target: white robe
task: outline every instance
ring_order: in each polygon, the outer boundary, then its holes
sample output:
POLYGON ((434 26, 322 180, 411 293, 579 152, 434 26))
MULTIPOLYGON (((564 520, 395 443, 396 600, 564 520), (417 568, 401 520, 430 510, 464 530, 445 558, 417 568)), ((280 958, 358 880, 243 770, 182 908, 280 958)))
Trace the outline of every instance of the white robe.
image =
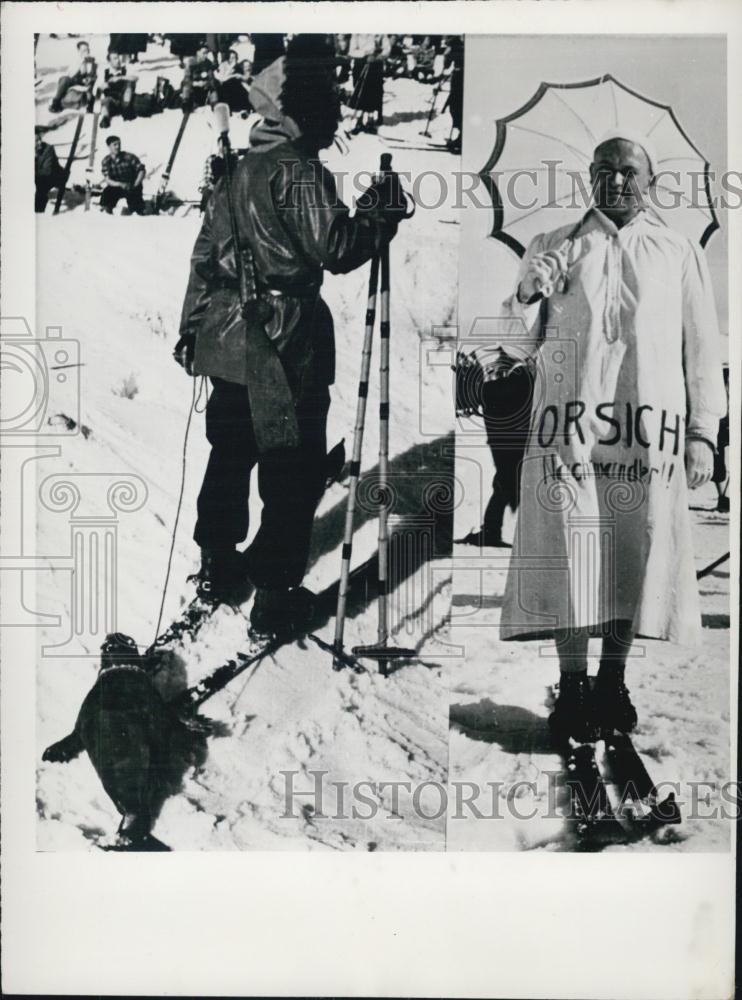
POLYGON ((529 442, 523 465, 521 499, 502 614, 501 638, 534 638, 560 628, 585 628, 595 632, 614 618, 632 621, 637 634, 685 643, 698 639, 700 620, 684 465, 685 438, 700 437, 714 444, 726 404, 713 293, 703 251, 645 210, 619 230, 599 210, 590 209, 576 230, 568 227, 535 237, 523 259, 519 279, 525 274, 529 258, 541 251, 561 248, 568 254, 568 285, 537 304, 521 305, 514 294, 505 302, 503 348, 512 355, 533 355, 537 370, 529 442))

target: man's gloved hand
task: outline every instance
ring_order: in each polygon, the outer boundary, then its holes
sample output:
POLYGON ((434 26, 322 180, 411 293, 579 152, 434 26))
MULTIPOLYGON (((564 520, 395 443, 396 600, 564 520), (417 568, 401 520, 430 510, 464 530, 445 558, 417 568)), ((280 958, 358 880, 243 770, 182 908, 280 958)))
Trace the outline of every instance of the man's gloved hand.
POLYGON ((191 334, 187 334, 180 337, 173 350, 173 357, 177 364, 181 366, 190 377, 194 374, 193 369, 195 350, 195 335, 191 334))
POLYGON ((356 209, 359 213, 370 216, 394 227, 394 232, 401 221, 409 216, 409 203, 398 174, 390 170, 373 183, 361 194, 356 203, 356 209))

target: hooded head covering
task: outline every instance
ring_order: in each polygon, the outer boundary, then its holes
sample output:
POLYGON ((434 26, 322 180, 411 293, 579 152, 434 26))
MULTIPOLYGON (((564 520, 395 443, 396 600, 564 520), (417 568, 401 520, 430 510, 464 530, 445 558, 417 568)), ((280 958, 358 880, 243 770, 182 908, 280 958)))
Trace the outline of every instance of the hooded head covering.
POLYGON ((612 129, 605 133, 596 144, 596 149, 611 140, 620 139, 630 142, 642 148, 646 155, 650 166, 650 173, 653 177, 657 173, 658 161, 657 156, 653 145, 649 137, 643 134, 636 129, 622 127, 612 129))
POLYGON ((263 117, 263 122, 254 128, 251 135, 251 145, 263 145, 303 137, 312 148, 321 149, 331 144, 340 118, 340 104, 336 89, 334 73, 335 59, 334 47, 322 36, 298 35, 289 42, 285 55, 275 60, 255 77, 250 88, 250 101, 255 112, 263 117))

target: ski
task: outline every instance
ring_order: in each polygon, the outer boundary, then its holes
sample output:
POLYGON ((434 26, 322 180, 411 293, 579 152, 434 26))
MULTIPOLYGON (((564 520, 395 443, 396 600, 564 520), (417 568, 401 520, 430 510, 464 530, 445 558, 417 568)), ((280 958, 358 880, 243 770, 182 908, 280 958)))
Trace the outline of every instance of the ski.
MULTIPOLYGON (((406 151, 435 152, 445 152, 452 153, 453 151, 446 144, 424 145, 413 146, 409 145, 403 145, 397 142, 385 141, 384 148, 406 151)), ((460 155, 458 153, 454 155, 460 155)))
POLYGON ((83 109, 79 114, 67 160, 64 168, 62 181, 59 187, 54 207, 53 214, 55 215, 59 214, 64 195, 69 179, 81 133, 86 112, 83 109))
POLYGON ((265 658, 275 653, 283 647, 310 639, 322 649, 340 657, 343 665, 358 673, 366 672, 365 668, 349 654, 344 652, 336 654, 331 644, 312 633, 302 631, 283 635, 257 636, 249 639, 248 647, 241 651, 175 698, 172 704, 177 714, 182 715, 195 712, 204 702, 223 689, 237 677, 251 666, 256 666, 265 658))
POLYGON ((99 105, 97 102, 92 114, 92 129, 88 162, 86 170, 85 197, 85 212, 89 211, 90 209, 93 192, 93 176, 100 109, 99 105))
POLYGON ((333 646, 312 632, 302 630, 280 635, 258 635, 248 636, 248 646, 216 668, 209 674, 175 698, 171 704, 179 716, 192 714, 207 700, 220 691, 251 666, 257 666, 264 658, 275 653, 283 647, 294 644, 303 644, 308 638, 322 649, 338 657, 340 664, 358 673, 365 673, 366 669, 351 655, 346 652, 336 653, 333 646))
POLYGON ((683 821, 673 791, 661 800, 659 791, 628 734, 613 731, 605 735, 599 743, 598 766, 609 793, 613 812, 631 840, 641 839, 667 825, 677 825, 683 821))
POLYGON ((204 702, 224 688, 239 675, 251 666, 255 666, 267 656, 274 652, 288 641, 275 636, 254 637, 246 650, 238 652, 235 657, 220 665, 216 669, 176 697, 171 704, 178 716, 193 714, 204 702))
POLYGON ((153 202, 153 207, 156 215, 159 211, 162 203, 164 199, 172 170, 183 136, 185 129, 191 114, 191 109, 185 109, 183 114, 168 161, 161 177, 159 186, 153 202))
POLYGON ((570 740, 563 752, 566 765, 566 785, 568 792, 568 818, 573 829, 579 849, 586 850, 594 849, 613 837, 616 826, 605 783, 597 766, 595 743, 580 743, 570 740))
POLYGON ((305 636, 324 651, 332 654, 333 658, 333 666, 336 671, 346 667, 357 673, 362 673, 367 671, 354 655, 350 654, 346 651, 338 648, 320 637, 314 633, 309 633, 305 636))
POLYGON ((165 647, 175 644, 187 635, 194 641, 200 630, 218 606, 216 603, 204 600, 200 595, 196 595, 193 599, 186 604, 178 616, 155 639, 146 651, 148 655, 158 654, 165 647))

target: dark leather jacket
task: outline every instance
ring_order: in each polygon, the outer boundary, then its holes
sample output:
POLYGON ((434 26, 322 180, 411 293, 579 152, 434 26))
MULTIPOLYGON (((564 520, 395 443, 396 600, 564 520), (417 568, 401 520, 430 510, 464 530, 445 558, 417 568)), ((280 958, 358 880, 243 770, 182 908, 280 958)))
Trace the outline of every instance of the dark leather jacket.
MULTIPOLYGON (((232 193, 240 241, 252 248, 259 283, 274 310, 265 328, 281 359, 295 401, 315 387, 326 386, 334 380, 334 339, 331 313, 319 294, 324 268, 333 273, 346 273, 366 263, 390 234, 385 222, 357 214, 352 218, 347 207, 339 200, 333 176, 318 160, 302 150, 301 139, 283 139, 271 125, 264 145, 256 144, 237 164, 232 177, 232 193)), ((241 316, 225 182, 222 178, 211 196, 192 255, 190 276, 182 312, 180 335, 196 334, 195 373, 219 377, 249 386, 252 379, 260 379, 260 372, 250 372, 246 359, 246 327, 241 316)))

